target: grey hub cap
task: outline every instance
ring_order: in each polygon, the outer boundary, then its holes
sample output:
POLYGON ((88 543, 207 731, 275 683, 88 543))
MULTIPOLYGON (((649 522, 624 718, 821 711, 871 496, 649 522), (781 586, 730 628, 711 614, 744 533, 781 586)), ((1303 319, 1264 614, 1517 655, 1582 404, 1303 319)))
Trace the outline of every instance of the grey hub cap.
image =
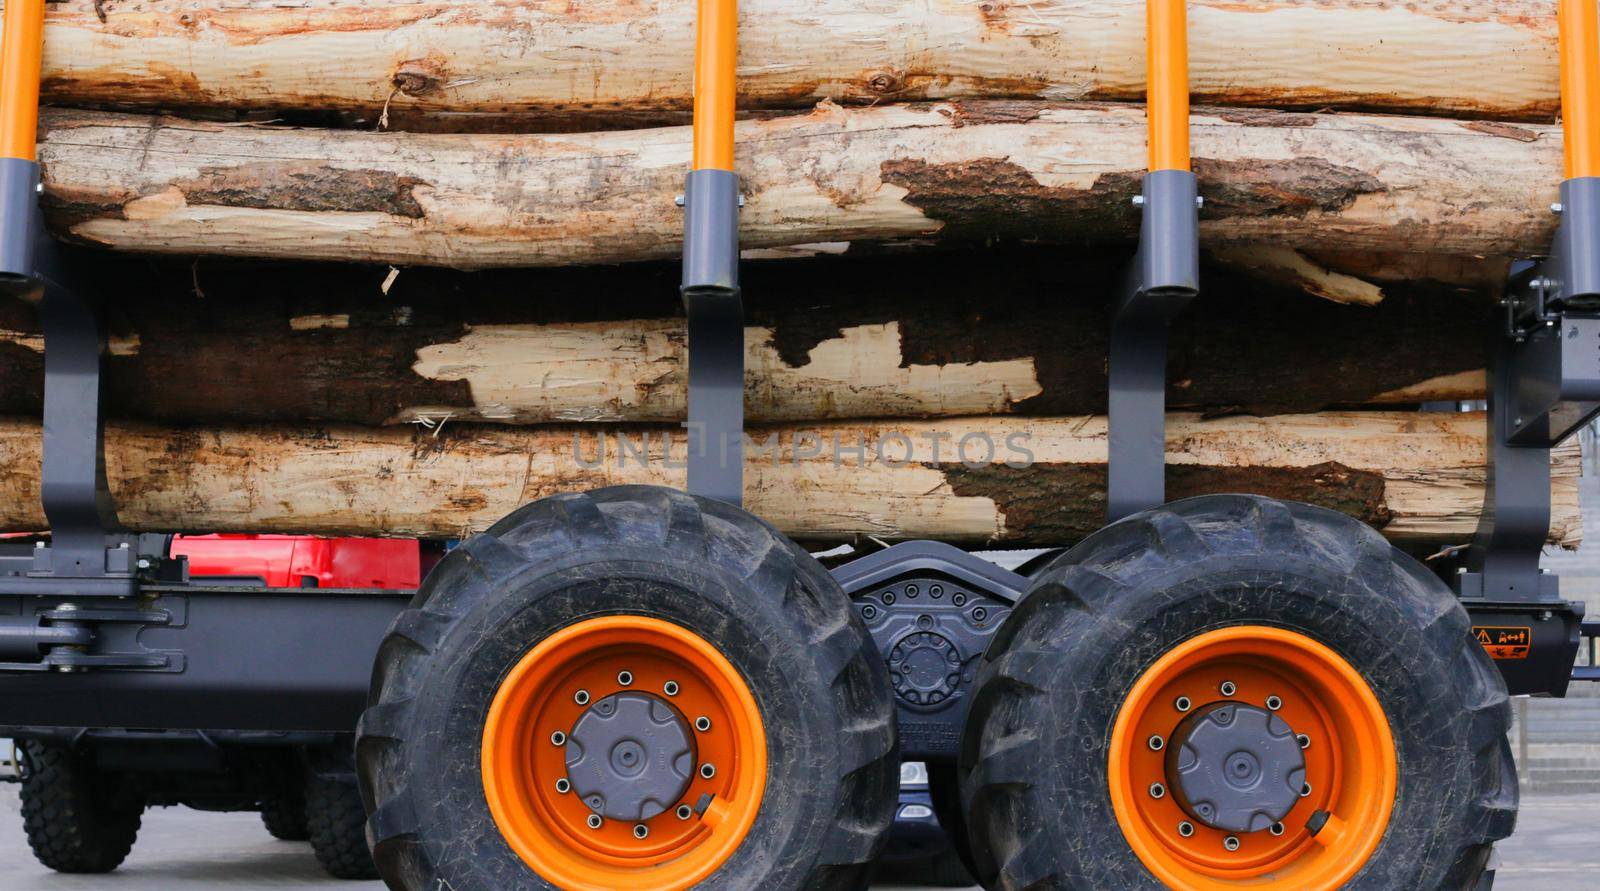
POLYGON ((1264 831, 1283 819, 1299 800, 1305 777, 1305 758, 1293 730, 1281 717, 1265 709, 1237 702, 1222 702, 1203 707, 1184 719, 1173 734, 1166 761, 1166 774, 1176 802, 1198 821, 1210 827, 1231 832, 1264 831))
POLYGON ((595 701, 574 724, 565 747, 565 761, 573 792, 594 812, 606 818, 638 823, 659 815, 677 803, 689 785, 696 759, 690 728, 681 715, 662 698, 643 692, 620 692, 595 701))

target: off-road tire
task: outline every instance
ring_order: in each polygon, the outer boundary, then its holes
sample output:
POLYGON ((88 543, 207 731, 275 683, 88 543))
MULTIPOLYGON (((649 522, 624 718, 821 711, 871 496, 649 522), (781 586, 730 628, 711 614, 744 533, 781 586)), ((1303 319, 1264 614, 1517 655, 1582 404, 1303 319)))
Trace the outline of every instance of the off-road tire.
POLYGON ((272 837, 286 841, 305 841, 310 838, 307 823, 305 801, 302 791, 297 790, 262 802, 260 815, 264 826, 272 837))
POLYGON ((26 837, 36 859, 46 867, 61 873, 107 873, 119 866, 130 852, 140 827, 142 807, 112 802, 108 783, 83 754, 62 746, 33 741, 22 742, 24 768, 21 784, 21 809, 26 837))
POLYGON ((550 497, 525 506, 450 553, 429 575, 409 609, 396 619, 377 656, 370 705, 357 730, 357 769, 369 813, 368 832, 382 877, 395 890, 552 888, 516 855, 499 832, 485 798, 479 766, 485 717, 500 682, 521 657, 548 635, 582 620, 605 615, 641 615, 679 624, 715 645, 740 673, 758 704, 766 734, 768 773, 761 810, 739 848, 698 889, 863 889, 893 817, 899 773, 892 695, 880 656, 843 592, 819 563, 769 525, 733 506, 660 487, 624 486, 550 497))
POLYGON ((345 779, 312 776, 307 782, 305 789, 305 814, 309 840, 316 858, 330 876, 341 879, 366 880, 379 878, 364 832, 366 816, 359 791, 355 784, 345 779))
POLYGON ((1142 672, 1172 646, 1206 631, 1233 625, 1270 625, 1297 631, 1332 648, 1361 673, 1385 710, 1395 742, 1400 781, 1387 831, 1347 889, 1475 889, 1494 842, 1512 833, 1518 801, 1515 771, 1506 737, 1511 715, 1505 685, 1491 661, 1471 636, 1469 617, 1443 582, 1364 524, 1324 508, 1248 496, 1204 496, 1135 515, 1086 539, 1039 576, 998 633, 985 658, 961 753, 962 793, 980 880, 990 889, 1152 889, 1161 887, 1124 840, 1108 792, 1108 743, 1119 706, 1142 672))

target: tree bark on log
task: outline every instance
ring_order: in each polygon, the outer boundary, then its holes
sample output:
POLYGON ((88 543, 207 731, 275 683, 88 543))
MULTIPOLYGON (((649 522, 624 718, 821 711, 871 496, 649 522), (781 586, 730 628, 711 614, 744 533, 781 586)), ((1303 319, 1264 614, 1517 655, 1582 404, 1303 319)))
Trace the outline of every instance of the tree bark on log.
MULTIPOLYGON (((184 423, 335 422, 377 425, 424 420, 509 422, 679 422, 686 414, 685 338, 675 265, 478 272, 406 270, 383 293, 384 268, 305 264, 149 264, 122 260, 101 271, 99 292, 139 295, 107 305, 106 408, 116 417, 184 423), (616 295, 597 307, 593 294, 616 295)), ((1120 265, 1079 253, 1013 250, 746 263, 747 412, 753 422, 994 414, 1069 415, 1104 413, 1110 296, 1120 287, 1120 265)), ((1425 281, 1365 285, 1379 296, 1375 305, 1341 305, 1209 265, 1203 293, 1175 323, 1168 356, 1170 406, 1263 414, 1316 411, 1330 406, 1482 398, 1484 335, 1492 302, 1486 294, 1425 281)), ((37 415, 42 405, 43 341, 31 306, 0 303, 0 414, 37 415)))
MULTIPOLYGON (((610 263, 675 257, 681 247, 682 211, 673 204, 689 162, 688 128, 540 136, 394 134, 225 125, 87 112, 47 114, 41 130, 47 208, 58 233, 86 242, 131 251, 481 267, 610 263)), ((759 251, 819 243, 975 243, 999 240, 1127 243, 1137 230, 1138 211, 1131 203, 1145 166, 1145 117, 1140 107, 1026 102, 971 102, 855 109, 826 105, 807 115, 740 123, 738 165, 747 199, 740 224, 744 247, 759 251)), ((1212 248, 1259 244, 1310 252, 1364 250, 1491 256, 1524 255, 1545 250, 1557 220, 1548 210, 1562 175, 1561 138, 1558 128, 1417 118, 1298 114, 1237 110, 1200 111, 1192 119, 1195 164, 1205 201, 1201 240, 1212 248)))
MULTIPOLYGON (((598 431, 594 428, 538 429, 450 425, 435 431, 337 427, 318 428, 248 427, 197 429, 115 426, 107 431, 106 468, 120 520, 133 529, 458 536, 481 530, 527 501, 551 494, 620 483, 684 484, 685 445, 674 428, 598 431)), ((747 453, 747 506, 794 537, 810 540, 933 538, 968 544, 1063 544, 1103 526, 1106 440, 1103 417, 1028 419, 968 418, 934 422, 855 423, 757 430, 753 439, 771 449, 747 453)), ((1175 414, 1168 426, 1168 497, 1213 492, 1254 492, 1322 504, 1366 520, 1395 540, 1419 545, 1470 541, 1482 506, 1485 452, 1484 417, 1472 414, 1360 412, 1209 420, 1175 414)), ((39 530, 46 524, 38 505, 40 427, 34 420, 0 422, 0 529, 39 530)), ((1577 499, 1578 451, 1569 445, 1554 458, 1552 540, 1574 547, 1581 533, 1577 499)))
MULTIPOLYGON (((448 115, 443 124, 467 124, 461 113, 511 113, 553 120, 605 116, 621 122, 652 119, 690 107, 694 4, 551 4, 520 0, 362 0, 235 0, 174 5, 119 0, 66 0, 47 7, 45 94, 51 102, 151 107, 285 110, 448 115)), ((744 108, 801 108, 823 99, 859 103, 955 98, 1139 99, 1143 97, 1145 12, 1143 0, 1061 3, 992 1, 958 3, 750 0, 741 4, 739 104, 744 108)), ((1198 0, 1189 4, 1191 82, 1196 101, 1314 108, 1345 107, 1550 120, 1559 108, 1554 0, 1454 0, 1424 5, 1335 0, 1198 0)))

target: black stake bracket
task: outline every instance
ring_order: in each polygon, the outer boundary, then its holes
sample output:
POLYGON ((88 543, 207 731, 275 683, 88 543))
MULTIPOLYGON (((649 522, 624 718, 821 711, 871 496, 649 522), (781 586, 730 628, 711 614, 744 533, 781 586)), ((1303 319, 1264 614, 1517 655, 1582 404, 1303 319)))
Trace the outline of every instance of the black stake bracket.
POLYGON ((1172 321, 1199 291, 1198 211, 1201 204, 1196 179, 1191 171, 1155 170, 1145 175, 1142 193, 1134 202, 1143 209, 1139 247, 1129 269, 1127 285, 1114 306, 1108 365, 1109 389, 1109 416, 1108 520, 1113 522, 1132 514, 1164 503, 1165 423, 1165 394, 1168 338, 1172 321))
POLYGON ((700 169, 688 173, 684 195, 685 221, 683 273, 680 291, 686 309, 688 330, 688 435, 687 488, 690 493, 741 505, 743 488, 744 366, 744 313, 738 277, 739 246, 738 219, 741 203, 738 175, 728 170, 700 169))
POLYGON ((36 549, 25 569, 7 559, 0 585, 5 594, 43 593, 71 596, 128 596, 136 590, 138 536, 115 536, 118 524, 105 476, 101 403, 101 330, 95 306, 60 255, 60 247, 46 230, 39 203, 40 171, 36 161, 0 158, 0 291, 38 305, 46 344, 41 502, 51 529, 51 542, 36 549))
POLYGON ((1492 326, 1489 355, 1488 474, 1484 506, 1475 538, 1455 579, 1456 591, 1474 618, 1475 630, 1498 658, 1512 692, 1564 694, 1578 644, 1583 605, 1562 600, 1557 576, 1542 571, 1538 563, 1550 529, 1550 452, 1600 414, 1600 178, 1569 178, 1560 187, 1561 202, 1551 208, 1562 216, 1548 259, 1515 263, 1492 326), (1497 636, 1523 635, 1539 660, 1499 641, 1497 636))

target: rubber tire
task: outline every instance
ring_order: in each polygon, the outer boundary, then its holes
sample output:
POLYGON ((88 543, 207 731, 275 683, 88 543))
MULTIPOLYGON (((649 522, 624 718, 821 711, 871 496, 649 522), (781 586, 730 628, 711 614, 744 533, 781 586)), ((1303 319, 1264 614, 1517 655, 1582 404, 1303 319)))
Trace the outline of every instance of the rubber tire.
POLYGON ((130 853, 140 827, 143 807, 116 807, 106 800, 105 782, 85 756, 66 747, 29 740, 21 743, 26 768, 21 783, 21 809, 26 837, 36 859, 44 866, 61 873, 88 874, 107 873, 117 868, 130 853))
POLYGON ((539 641, 562 627, 596 616, 623 614, 651 616, 680 624, 714 643, 744 676, 760 708, 767 736, 769 773, 760 812, 740 848, 697 889, 863 889, 893 817, 899 779, 892 695, 885 666, 845 594, 819 563, 766 523, 732 506, 660 487, 624 486, 550 497, 525 506, 450 553, 429 575, 409 609, 397 618, 379 651, 369 706, 357 730, 357 768, 369 812, 368 830, 380 872, 391 888, 412 891, 550 888, 507 845, 488 810, 480 775, 481 736, 489 704, 506 672, 539 641))
POLYGON ((325 871, 333 878, 353 880, 371 880, 379 877, 365 834, 366 814, 357 785, 347 779, 312 776, 307 782, 305 789, 305 809, 308 837, 314 854, 325 871))
POLYGON ((1136 678, 1169 647, 1205 631, 1237 624, 1271 625, 1298 631, 1334 649, 1360 671, 1387 711, 1397 750, 1399 786, 1387 833, 1347 889, 1459 889, 1476 887, 1494 842, 1512 833, 1519 798, 1507 736, 1511 711, 1502 678, 1482 648, 1471 639, 1468 615, 1441 580, 1362 523, 1323 508, 1250 496, 1203 496, 1135 515, 1089 537, 1039 576, 990 644, 960 754, 962 791, 980 877, 986 888, 1160 888, 1121 834, 1107 791, 1107 746, 1116 713, 1136 678))
POLYGON ((262 802, 260 815, 264 826, 272 837, 285 841, 305 841, 310 838, 306 815, 306 807, 303 792, 296 790, 262 802))

